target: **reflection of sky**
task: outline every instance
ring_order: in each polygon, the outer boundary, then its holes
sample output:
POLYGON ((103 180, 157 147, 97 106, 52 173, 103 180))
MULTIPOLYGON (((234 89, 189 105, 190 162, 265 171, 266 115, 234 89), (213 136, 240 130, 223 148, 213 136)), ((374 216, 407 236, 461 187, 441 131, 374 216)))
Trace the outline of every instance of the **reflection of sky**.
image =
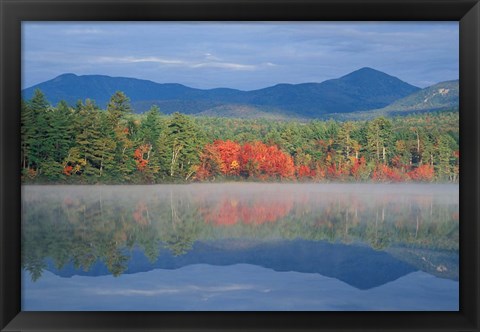
POLYGON ((176 270, 155 270, 148 272, 122 275, 116 278, 111 276, 61 278, 46 270, 37 282, 32 282, 28 274, 23 275, 22 310, 130 310, 268 310, 436 310, 458 310, 458 282, 438 278, 422 272, 414 272, 387 284, 368 290, 359 290, 333 278, 328 278, 320 275, 294 272, 278 272, 257 266, 242 264, 221 267, 201 264, 187 266, 176 270))
POLYGON ((328 79, 337 78, 362 67, 372 67, 397 77, 411 84, 423 87, 447 80, 458 79, 459 53, 459 22, 265 22, 261 23, 243 22, 212 23, 202 22, 27 22, 22 25, 22 50, 23 88, 51 79, 61 74, 71 72, 79 75, 92 74, 141 78, 161 83, 179 83, 198 88, 230 87, 245 90, 257 89, 281 83, 321 82, 328 79))

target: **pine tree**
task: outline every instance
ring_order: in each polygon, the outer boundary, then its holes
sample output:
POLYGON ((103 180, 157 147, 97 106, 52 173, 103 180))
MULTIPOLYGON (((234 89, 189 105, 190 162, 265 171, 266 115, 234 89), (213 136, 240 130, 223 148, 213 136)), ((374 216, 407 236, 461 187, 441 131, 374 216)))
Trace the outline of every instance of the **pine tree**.
POLYGON ((156 149, 161 130, 161 121, 159 109, 157 105, 153 106, 146 112, 139 129, 139 135, 141 139, 142 143, 151 144, 153 147, 153 149, 156 149))
POLYGON ((31 100, 27 101, 25 108, 25 114, 22 119, 24 123, 22 131, 24 135, 24 146, 26 153, 28 156, 28 164, 27 168, 33 168, 39 175, 41 172, 41 165, 48 157, 49 149, 45 142, 48 138, 48 118, 47 111, 49 110, 50 106, 44 94, 38 89, 36 89, 31 100))
POLYGON ((383 117, 380 117, 370 122, 369 121, 367 132, 367 142, 369 151, 371 156, 375 158, 377 162, 381 161, 385 164, 390 153, 391 153, 390 148, 392 137, 392 125, 390 121, 383 117))
POLYGON ((199 158, 204 142, 204 135, 201 131, 189 117, 175 112, 171 117, 165 129, 162 133, 158 142, 158 151, 160 156, 160 170, 163 175, 172 178, 178 178, 187 179, 192 176, 195 168, 199 163, 199 158))
POLYGON ((114 128, 118 127, 121 120, 124 116, 132 112, 129 99, 122 91, 118 91, 111 97, 107 107, 107 112, 110 125, 114 128))
POLYGON ((77 125, 82 128, 76 139, 76 144, 79 150, 81 156, 84 160, 84 166, 83 175, 86 177, 90 177, 93 179, 100 175, 100 169, 102 152, 97 142, 102 138, 100 123, 100 114, 93 102, 87 99, 85 103, 80 109, 78 119, 79 121, 77 125))

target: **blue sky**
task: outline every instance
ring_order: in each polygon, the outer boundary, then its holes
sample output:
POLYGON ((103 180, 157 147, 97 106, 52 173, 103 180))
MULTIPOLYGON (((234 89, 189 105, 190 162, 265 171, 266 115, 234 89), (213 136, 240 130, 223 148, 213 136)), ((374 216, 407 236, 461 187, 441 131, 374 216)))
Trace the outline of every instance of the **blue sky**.
POLYGON ((22 82, 23 88, 51 79, 64 73, 74 73, 78 75, 97 74, 147 79, 160 83, 178 83, 197 88, 209 88, 224 87, 251 90, 282 83, 322 82, 327 79, 336 78, 362 67, 371 67, 385 72, 417 86, 423 87, 447 80, 458 79, 459 63, 459 22, 243 22, 24 22, 22 26, 22 82))

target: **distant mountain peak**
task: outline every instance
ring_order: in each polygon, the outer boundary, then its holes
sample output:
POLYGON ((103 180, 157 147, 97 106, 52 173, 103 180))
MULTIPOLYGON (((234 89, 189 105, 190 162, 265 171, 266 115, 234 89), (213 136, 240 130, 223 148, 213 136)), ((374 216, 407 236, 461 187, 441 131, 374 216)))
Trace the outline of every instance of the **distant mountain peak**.
POLYGON ((79 77, 79 76, 73 73, 66 73, 62 74, 54 78, 53 81, 56 81, 64 79, 75 78, 79 77))
POLYGON ((390 75, 369 67, 363 67, 345 76, 318 83, 308 83, 294 84, 282 83, 262 89, 247 91, 225 88, 209 89, 205 90, 188 87, 178 83, 158 83, 144 79, 98 75, 77 75, 69 72, 53 79, 23 90, 21 95, 26 99, 31 98, 36 88, 41 89, 54 105, 62 99, 73 106, 78 100, 92 99, 101 107, 106 107, 111 96, 117 91, 123 91, 130 99, 134 110, 139 113, 146 111, 153 105, 159 106, 162 112, 166 114, 177 112, 188 114, 207 114, 211 116, 229 116, 267 117, 290 118, 295 116, 299 118, 317 118, 330 113, 349 113, 382 108, 419 90, 420 89, 390 75))
POLYGON ((370 67, 364 67, 359 69, 341 77, 340 79, 347 78, 358 78, 377 77, 395 77, 384 72, 374 69, 370 67))
POLYGON ((352 72, 352 73, 359 72, 373 72, 385 74, 385 73, 370 67, 363 67, 357 70, 352 72))

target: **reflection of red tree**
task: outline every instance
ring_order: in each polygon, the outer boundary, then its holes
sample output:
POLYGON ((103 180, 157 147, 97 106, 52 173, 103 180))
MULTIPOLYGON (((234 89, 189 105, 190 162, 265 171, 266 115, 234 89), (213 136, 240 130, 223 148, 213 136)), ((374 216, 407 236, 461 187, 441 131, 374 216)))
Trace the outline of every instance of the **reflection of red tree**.
POLYGON ((143 202, 139 202, 137 205, 135 210, 132 215, 135 222, 141 225, 146 225, 150 223, 146 217, 146 215, 148 212, 146 204, 143 202))
POLYGON ((217 225, 233 225, 239 222, 246 224, 258 225, 269 222, 275 222, 289 213, 293 206, 293 200, 282 200, 254 199, 256 200, 251 202, 245 201, 240 201, 228 197, 221 200, 214 206, 203 209, 202 214, 205 222, 217 225))

